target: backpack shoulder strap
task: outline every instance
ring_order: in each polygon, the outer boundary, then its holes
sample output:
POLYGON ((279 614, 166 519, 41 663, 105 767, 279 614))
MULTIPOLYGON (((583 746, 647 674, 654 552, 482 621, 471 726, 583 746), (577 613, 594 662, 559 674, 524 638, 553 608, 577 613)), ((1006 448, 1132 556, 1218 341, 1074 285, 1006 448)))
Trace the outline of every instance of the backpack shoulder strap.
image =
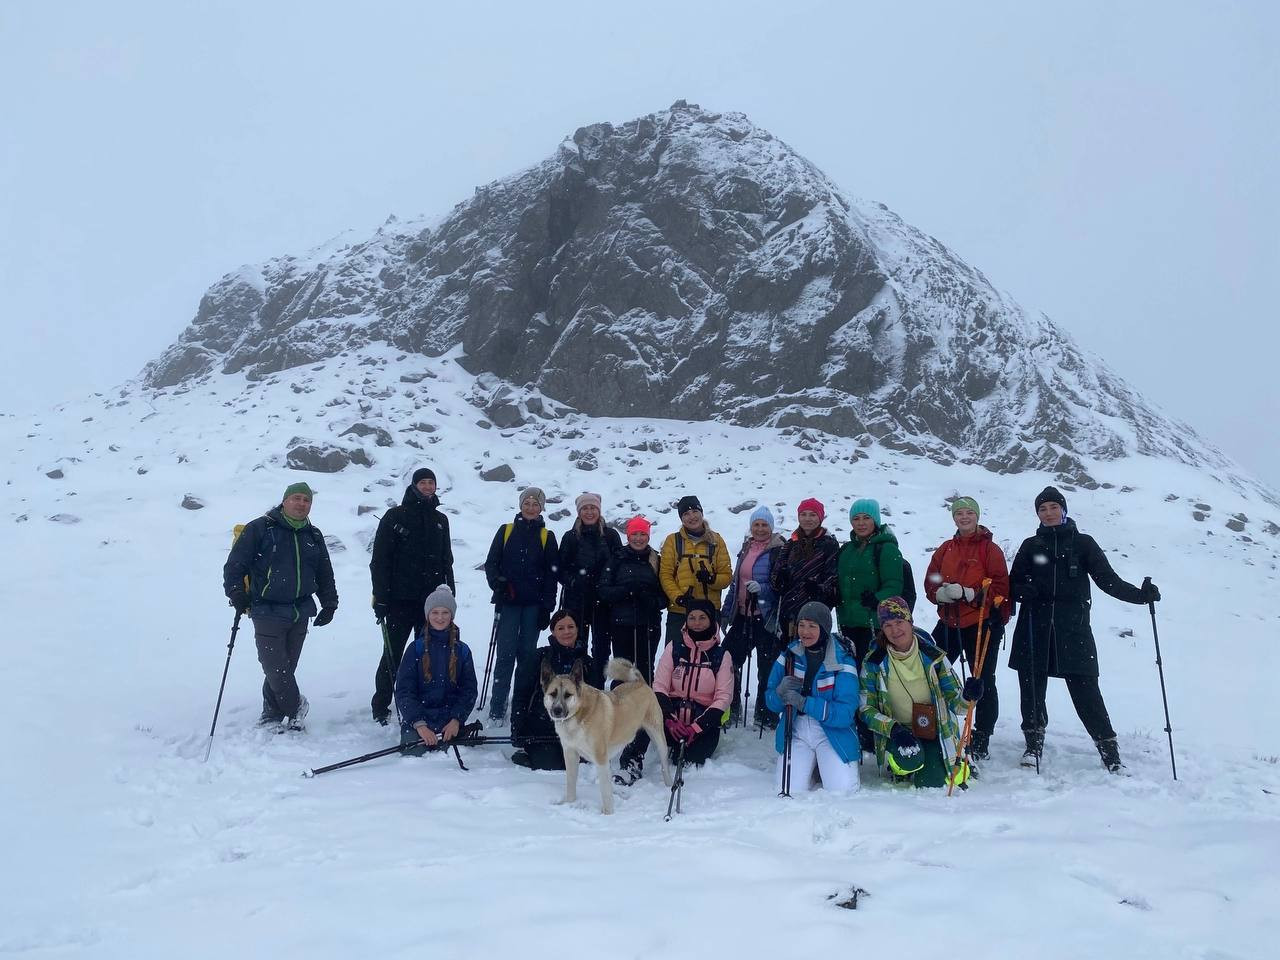
POLYGON ((547 544, 549 533, 548 529, 543 525, 540 532, 541 538, 541 544, 544 550, 547 544))
POLYGON ((674 535, 675 539, 676 557, 677 566, 682 561, 684 554, 684 540, 681 533, 678 530, 674 535))
POLYGON ((514 524, 512 523, 505 523, 503 529, 502 540, 504 547, 513 532, 514 524))

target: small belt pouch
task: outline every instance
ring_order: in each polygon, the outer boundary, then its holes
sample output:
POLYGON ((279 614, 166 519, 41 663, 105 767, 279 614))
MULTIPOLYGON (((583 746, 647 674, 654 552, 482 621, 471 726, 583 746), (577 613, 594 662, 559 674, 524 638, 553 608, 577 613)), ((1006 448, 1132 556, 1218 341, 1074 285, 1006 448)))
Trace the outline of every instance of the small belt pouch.
POLYGON ((936 740, 938 736, 936 707, 931 703, 912 703, 912 732, 917 739, 924 740, 936 740))

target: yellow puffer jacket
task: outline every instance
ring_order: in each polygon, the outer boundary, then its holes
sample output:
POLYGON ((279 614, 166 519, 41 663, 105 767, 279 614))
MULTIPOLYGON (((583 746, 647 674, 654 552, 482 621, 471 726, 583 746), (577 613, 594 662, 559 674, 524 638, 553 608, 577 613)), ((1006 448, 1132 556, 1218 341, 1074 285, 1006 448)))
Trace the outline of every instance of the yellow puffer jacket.
POLYGON ((659 577, 662 588, 669 600, 669 612, 685 614, 685 609, 678 601, 688 590, 695 599, 707 599, 719 610, 721 603, 721 593, 732 582, 732 567, 730 555, 723 538, 704 523, 703 533, 699 536, 692 535, 684 528, 667 536, 663 544, 660 556, 659 577), (697 580, 696 574, 701 565, 712 571, 713 581, 706 586, 697 580))

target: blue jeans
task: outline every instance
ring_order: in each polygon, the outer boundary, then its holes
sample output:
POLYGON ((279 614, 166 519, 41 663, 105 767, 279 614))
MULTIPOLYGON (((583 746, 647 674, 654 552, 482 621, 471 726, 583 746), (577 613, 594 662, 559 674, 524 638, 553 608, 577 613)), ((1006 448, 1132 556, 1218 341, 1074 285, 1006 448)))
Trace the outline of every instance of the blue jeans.
POLYGON ((510 692, 513 670, 521 672, 536 668, 537 625, 541 608, 537 606, 524 606, 504 605, 501 609, 501 615, 497 636, 497 648, 493 679, 493 694, 490 703, 489 716, 493 721, 506 717, 507 703, 510 692))

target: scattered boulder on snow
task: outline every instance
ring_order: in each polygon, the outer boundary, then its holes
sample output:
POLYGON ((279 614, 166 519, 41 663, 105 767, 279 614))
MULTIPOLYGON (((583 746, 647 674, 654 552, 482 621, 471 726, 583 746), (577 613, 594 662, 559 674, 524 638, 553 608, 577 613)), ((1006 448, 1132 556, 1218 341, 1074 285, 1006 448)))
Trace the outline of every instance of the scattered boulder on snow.
POLYGON ((413 373, 401 374, 399 380, 401 383, 416 384, 428 378, 434 378, 435 375, 424 371, 413 373))
POLYGON ((340 436, 354 435, 360 437, 372 436, 377 447, 390 447, 394 442, 389 432, 381 427, 362 422, 358 422, 353 424, 341 433, 340 436))
POLYGON ((1193 505, 1197 511, 1209 512, 1213 509, 1209 504, 1205 503, 1200 503, 1198 502, 1193 505))
POLYGON ((1206 519, 1207 515, 1203 512, 1199 510, 1193 510, 1192 513, 1193 519, 1199 522, 1203 522, 1206 519))
POLYGON ((362 504, 357 506, 357 515, 360 516, 376 511, 377 507, 369 505, 362 504))
POLYGON ((729 512, 733 514, 739 514, 748 510, 754 509, 759 503, 755 500, 747 500, 729 508, 729 512))
POLYGON ((565 519, 572 515, 570 510, 562 508, 560 508, 548 514, 548 519, 553 522, 565 519))
POLYGON ((288 450, 286 464, 290 469, 326 473, 337 473, 353 463, 368 467, 373 465, 365 451, 359 448, 348 450, 318 443, 302 443, 288 450))
POLYGON ((337 553, 344 552, 346 548, 345 544, 337 537, 332 535, 324 535, 324 541, 330 553, 337 553))
POLYGON ((48 521, 69 525, 81 522, 81 518, 72 514, 60 513, 49 517, 48 521))
POLYGON ((1268 520, 1264 525, 1263 529, 1266 534, 1274 536, 1280 535, 1280 525, 1268 520))
POLYGON ((184 497, 181 503, 181 508, 189 510, 199 510, 205 508, 205 503, 200 499, 187 493, 184 497))
POLYGON ((1173 502, 1179 499, 1178 494, 1170 493, 1164 498, 1166 502, 1173 502))
POLYGON ((515 479, 515 473, 508 464, 504 463, 486 470, 480 470, 480 478, 485 481, 494 482, 507 482, 515 479))
POLYGON ((1242 532, 1245 528, 1245 523, 1234 517, 1231 517, 1226 523, 1227 528, 1235 532, 1242 532))
POLYGON ((45 475, 47 478, 56 480, 64 478, 64 473, 59 467, 46 472, 45 475))

